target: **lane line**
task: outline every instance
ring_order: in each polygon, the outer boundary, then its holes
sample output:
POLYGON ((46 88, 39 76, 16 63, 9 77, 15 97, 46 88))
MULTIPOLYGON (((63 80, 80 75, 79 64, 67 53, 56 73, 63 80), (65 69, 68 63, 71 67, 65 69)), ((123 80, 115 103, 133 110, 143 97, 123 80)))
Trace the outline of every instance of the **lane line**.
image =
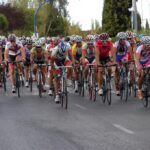
POLYGON ((87 108, 78 104, 75 104, 75 106, 83 110, 86 110, 87 108))
POLYGON ((117 128, 118 129, 119 129, 124 132, 130 134, 134 134, 134 132, 126 128, 121 125, 117 124, 113 124, 113 126, 117 128))

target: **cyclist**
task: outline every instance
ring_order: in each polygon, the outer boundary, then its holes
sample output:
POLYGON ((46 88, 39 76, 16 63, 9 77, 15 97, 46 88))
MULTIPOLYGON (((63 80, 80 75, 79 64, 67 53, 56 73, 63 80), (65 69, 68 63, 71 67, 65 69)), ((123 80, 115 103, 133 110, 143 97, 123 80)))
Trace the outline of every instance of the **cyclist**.
POLYGON ((138 95, 139 99, 142 99, 143 98, 142 89, 141 91, 142 87, 143 77, 142 70, 143 65, 145 67, 150 67, 150 36, 145 36, 141 38, 142 45, 137 48, 136 53, 136 65, 138 72, 138 95))
POLYGON ((133 33, 131 31, 127 31, 126 34, 126 38, 129 43, 130 43, 131 48, 131 52, 132 53, 128 52, 128 60, 133 60, 135 56, 136 48, 137 48, 135 39, 134 38, 133 33))
MULTIPOLYGON (((68 66, 72 65, 71 59, 70 61, 69 58, 69 53, 71 53, 71 48, 69 44, 65 42, 61 41, 58 45, 59 46, 57 46, 52 49, 51 58, 51 63, 52 71, 54 79, 53 81, 54 81, 55 98, 55 102, 57 103, 61 102, 60 101, 58 93, 59 78, 61 77, 61 69, 60 71, 59 66, 68 66)), ((68 68, 67 73, 67 78, 70 79, 71 79, 72 74, 70 73, 72 72, 71 68, 68 68)))
MULTIPOLYGON (((15 83, 14 69, 13 62, 16 61, 20 60, 20 53, 22 57, 21 56, 22 61, 25 61, 25 55, 22 44, 20 42, 16 41, 16 35, 14 34, 10 34, 8 37, 8 42, 6 43, 5 50, 5 55, 4 53, 5 61, 8 62, 9 62, 9 72, 12 84, 12 93, 15 93, 16 92, 15 83)), ((19 63, 18 65, 17 63, 18 67, 19 69, 20 67, 19 63)))
MULTIPOLYGON (((48 63, 48 53, 44 47, 42 47, 42 44, 38 41, 37 43, 36 41, 35 48, 34 46, 31 50, 30 57, 31 66, 33 63, 33 73, 35 77, 35 80, 38 80, 36 79, 37 69, 37 64, 41 63, 40 64, 48 63)), ((46 92, 45 86, 46 80, 46 66, 42 66, 41 71, 42 77, 43 87, 42 85, 43 92, 46 92)))
MULTIPOLYGON (((51 43, 47 45, 47 49, 49 54, 49 62, 51 62, 51 55, 53 48, 57 46, 59 44, 60 40, 58 37, 54 37, 51 39, 51 43)), ((49 70, 49 90, 48 95, 52 96, 53 92, 52 90, 53 80, 53 75, 51 67, 49 70)))
POLYGON ((25 79, 26 81, 25 86, 28 87, 29 87, 29 74, 30 60, 30 55, 32 47, 33 42, 32 39, 28 39, 26 42, 27 45, 26 45, 25 49, 26 59, 24 63, 25 69, 24 67, 25 71, 25 79))
MULTIPOLYGON (((121 63, 121 62, 126 61, 128 61, 128 54, 131 53, 131 49, 132 49, 130 44, 126 39, 126 34, 123 32, 119 32, 117 35, 117 39, 119 39, 115 42, 114 47, 114 57, 118 65, 119 68, 121 63)), ((117 68, 115 72, 115 77, 116 91, 116 95, 118 96, 120 95, 119 84, 119 73, 117 68)))
POLYGON ((87 78, 89 66, 86 64, 90 64, 94 63, 95 59, 95 46, 94 44, 95 40, 93 35, 87 35, 86 39, 87 43, 84 44, 82 48, 82 56, 81 60, 84 67, 84 76, 85 82, 87 82, 87 78))
MULTIPOLYGON (((76 36, 75 41, 75 43, 72 47, 72 57, 73 55, 72 59, 73 65, 79 65, 81 62, 82 52, 82 48, 84 44, 82 41, 82 37, 80 36, 76 36)), ((74 71, 75 81, 75 92, 78 92, 78 76, 79 76, 78 72, 78 68, 76 66, 74 71)))
MULTIPOLYGON (((113 52, 113 44, 109 39, 109 35, 106 33, 102 33, 101 35, 100 33, 99 39, 96 43, 95 48, 96 46, 96 51, 95 55, 96 59, 96 64, 98 65, 102 65, 106 64, 109 65, 113 64, 111 63, 111 59, 110 55, 111 56, 113 52)), ((98 84, 99 91, 98 92, 99 95, 103 95, 102 84, 103 72, 103 68, 99 67, 101 68, 98 68, 98 72, 97 76, 98 84)), ((109 66, 108 71, 111 78, 111 72, 112 72, 110 67, 109 66)))

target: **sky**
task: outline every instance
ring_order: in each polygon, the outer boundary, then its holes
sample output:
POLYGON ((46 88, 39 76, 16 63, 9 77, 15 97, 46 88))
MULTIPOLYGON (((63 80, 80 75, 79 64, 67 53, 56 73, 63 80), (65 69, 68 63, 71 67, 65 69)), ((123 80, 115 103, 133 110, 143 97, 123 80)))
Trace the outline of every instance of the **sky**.
MULTIPOLYGON (((83 30, 87 30, 91 29, 91 21, 97 19, 100 23, 101 24, 102 17, 103 5, 104 0, 68 0, 69 3, 68 8, 69 13, 71 21, 76 22, 74 23, 79 22, 83 30)), ((147 18, 150 24, 150 0, 138 0, 137 4, 137 8, 141 16, 142 20, 142 25, 145 25, 145 22, 147 18)))

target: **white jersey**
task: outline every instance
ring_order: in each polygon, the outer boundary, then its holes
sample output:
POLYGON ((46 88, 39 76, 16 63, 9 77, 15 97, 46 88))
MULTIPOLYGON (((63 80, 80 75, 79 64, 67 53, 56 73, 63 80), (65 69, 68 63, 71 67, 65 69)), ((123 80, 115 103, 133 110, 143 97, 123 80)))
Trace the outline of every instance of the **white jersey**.
POLYGON ((12 42, 7 42, 5 48, 6 50, 7 48, 9 52, 7 53, 10 55, 15 56, 20 54, 20 49, 23 48, 23 44, 22 46, 21 42, 16 42, 16 46, 14 46, 10 43, 12 42))
POLYGON ((61 61, 67 58, 68 58, 68 52, 71 48, 69 44, 65 44, 67 45, 66 50, 64 53, 60 51, 59 47, 57 46, 51 49, 52 53, 51 52, 51 56, 56 58, 58 60, 56 61, 61 61))

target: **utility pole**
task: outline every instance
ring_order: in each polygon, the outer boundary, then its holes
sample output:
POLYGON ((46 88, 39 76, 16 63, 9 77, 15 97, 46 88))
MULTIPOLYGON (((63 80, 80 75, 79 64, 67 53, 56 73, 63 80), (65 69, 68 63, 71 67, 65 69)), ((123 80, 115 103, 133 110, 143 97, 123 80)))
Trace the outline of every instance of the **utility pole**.
POLYGON ((133 14, 132 18, 133 16, 133 29, 137 34, 137 27, 138 29, 137 22, 137 13, 136 0, 132 0, 132 5, 133 11, 132 16, 133 14))

